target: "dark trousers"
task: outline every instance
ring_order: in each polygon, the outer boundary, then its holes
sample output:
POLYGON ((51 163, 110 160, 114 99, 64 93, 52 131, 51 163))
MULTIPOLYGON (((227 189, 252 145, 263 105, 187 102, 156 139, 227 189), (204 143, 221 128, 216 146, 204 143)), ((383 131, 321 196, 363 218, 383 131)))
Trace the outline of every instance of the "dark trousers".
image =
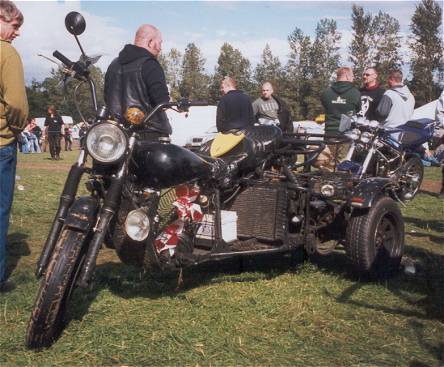
POLYGON ((71 151, 72 149, 72 140, 71 136, 64 135, 66 136, 64 137, 65 143, 65 151, 71 151))
POLYGON ((58 157, 60 155, 61 147, 61 134, 59 133, 49 133, 48 135, 48 139, 51 157, 54 158, 58 157))

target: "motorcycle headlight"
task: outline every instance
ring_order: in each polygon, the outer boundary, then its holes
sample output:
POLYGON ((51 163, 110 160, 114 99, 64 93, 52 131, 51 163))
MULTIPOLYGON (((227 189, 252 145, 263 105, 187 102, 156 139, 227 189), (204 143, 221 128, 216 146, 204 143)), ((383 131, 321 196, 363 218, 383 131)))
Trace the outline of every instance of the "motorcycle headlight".
POLYGON ((141 241, 145 240, 148 236, 150 231, 150 221, 147 215, 143 209, 137 209, 128 213, 125 223, 125 230, 127 234, 132 240, 137 241, 141 241))
POLYGON ((123 130, 113 123, 109 122, 104 122, 91 127, 86 136, 86 147, 89 154, 96 160, 102 163, 112 163, 118 161, 124 154, 126 150, 128 142, 127 143, 127 138, 123 130))
POLYGON ((325 184, 321 186, 321 190, 320 191, 322 195, 326 197, 330 197, 334 196, 335 192, 333 185, 329 184, 325 184))
POLYGON ((356 140, 358 139, 360 135, 360 131, 357 129, 353 129, 353 130, 346 132, 345 135, 352 140, 356 140))
POLYGON ((365 144, 369 143, 372 137, 372 136, 373 135, 368 132, 363 132, 360 137, 360 141, 365 144))

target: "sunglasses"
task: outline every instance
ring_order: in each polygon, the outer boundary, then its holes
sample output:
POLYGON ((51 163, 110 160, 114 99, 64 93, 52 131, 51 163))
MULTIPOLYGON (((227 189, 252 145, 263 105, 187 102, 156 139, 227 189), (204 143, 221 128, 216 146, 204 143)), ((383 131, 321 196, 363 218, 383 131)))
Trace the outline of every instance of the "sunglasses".
POLYGON ((364 73, 363 76, 368 76, 366 77, 371 76, 374 74, 364 73))

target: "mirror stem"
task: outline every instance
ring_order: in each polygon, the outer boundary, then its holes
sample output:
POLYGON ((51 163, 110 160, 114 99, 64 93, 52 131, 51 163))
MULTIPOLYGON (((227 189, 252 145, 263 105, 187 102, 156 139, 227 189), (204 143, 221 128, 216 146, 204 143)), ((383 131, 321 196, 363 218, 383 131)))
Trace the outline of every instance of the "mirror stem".
POLYGON ((83 56, 86 57, 86 55, 81 45, 77 35, 74 35, 74 36, 79 47, 81 51, 83 56))

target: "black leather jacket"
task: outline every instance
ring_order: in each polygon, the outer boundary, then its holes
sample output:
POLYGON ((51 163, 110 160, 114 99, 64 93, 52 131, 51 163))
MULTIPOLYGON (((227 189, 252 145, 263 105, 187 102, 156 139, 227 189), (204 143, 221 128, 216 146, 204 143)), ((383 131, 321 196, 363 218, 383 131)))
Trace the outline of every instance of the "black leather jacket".
MULTIPOLYGON (((146 50, 140 47, 132 45, 126 45, 117 58, 109 66, 105 76, 105 83, 104 92, 105 102, 109 109, 112 115, 123 116, 127 108, 135 106, 140 108, 148 114, 157 104, 169 101, 169 96, 162 67, 154 56, 146 50)), ((165 112, 159 112, 154 117, 150 126, 150 130, 166 135, 171 134, 172 130, 165 112)))

